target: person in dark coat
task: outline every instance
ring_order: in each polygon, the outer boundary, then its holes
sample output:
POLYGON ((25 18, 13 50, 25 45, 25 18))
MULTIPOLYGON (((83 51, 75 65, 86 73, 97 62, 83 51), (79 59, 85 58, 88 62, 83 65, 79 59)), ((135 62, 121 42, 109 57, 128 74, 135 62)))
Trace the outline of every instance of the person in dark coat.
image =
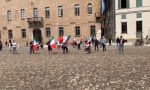
POLYGON ((109 46, 111 46, 111 42, 112 42, 111 38, 109 38, 109 46))
POLYGON ((67 42, 63 43, 62 47, 63 51, 63 53, 68 53, 68 51, 67 42))
POLYGON ((30 43, 30 54, 34 53, 33 46, 33 41, 30 41, 29 45, 30 43))
POLYGON ((40 46, 42 50, 43 48, 43 41, 41 41, 40 46))
POLYGON ((6 40, 5 44, 6 48, 8 46, 8 42, 6 40))
POLYGON ((48 51, 51 52, 52 52, 52 49, 50 45, 51 40, 50 39, 47 43, 48 47, 48 51))
POLYGON ((118 36, 116 40, 117 48, 118 50, 119 46, 120 40, 118 36))
POLYGON ((0 51, 2 51, 2 41, 0 39, 0 51))
POLYGON ((99 46, 98 48, 99 42, 96 38, 94 42, 95 42, 95 51, 98 50, 99 52, 99 46))

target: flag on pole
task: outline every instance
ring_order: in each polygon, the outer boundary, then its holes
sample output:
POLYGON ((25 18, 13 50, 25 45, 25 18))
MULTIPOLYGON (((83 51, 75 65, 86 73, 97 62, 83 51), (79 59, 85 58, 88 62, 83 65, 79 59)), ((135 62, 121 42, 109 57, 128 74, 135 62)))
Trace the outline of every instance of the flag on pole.
POLYGON ((67 42, 71 36, 69 35, 61 37, 58 38, 59 44, 62 44, 67 42))
POLYGON ((91 42, 91 41, 94 37, 96 35, 92 35, 88 41, 87 40, 87 44, 91 42))
POLYGON ((37 44, 35 38, 33 41, 33 50, 36 51, 37 49, 37 44))
POLYGON ((71 36, 69 35, 65 36, 63 36, 63 43, 66 43, 69 39, 71 36))
POLYGON ((63 42, 63 36, 60 36, 58 39, 59 44, 61 45, 63 42))
POLYGON ((56 46, 55 38, 53 37, 50 42, 51 49, 52 47, 53 49, 57 47, 56 46))

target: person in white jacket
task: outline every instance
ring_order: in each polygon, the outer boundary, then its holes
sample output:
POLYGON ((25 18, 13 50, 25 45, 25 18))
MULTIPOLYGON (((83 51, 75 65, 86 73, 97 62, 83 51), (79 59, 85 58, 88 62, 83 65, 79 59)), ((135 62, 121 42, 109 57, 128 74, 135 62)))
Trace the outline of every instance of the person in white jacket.
POLYGON ((106 50, 106 38, 103 36, 101 40, 102 45, 103 49, 103 52, 107 51, 106 50))
POLYGON ((17 45, 14 39, 12 44, 13 50, 13 54, 17 54, 17 48, 16 47, 17 45))

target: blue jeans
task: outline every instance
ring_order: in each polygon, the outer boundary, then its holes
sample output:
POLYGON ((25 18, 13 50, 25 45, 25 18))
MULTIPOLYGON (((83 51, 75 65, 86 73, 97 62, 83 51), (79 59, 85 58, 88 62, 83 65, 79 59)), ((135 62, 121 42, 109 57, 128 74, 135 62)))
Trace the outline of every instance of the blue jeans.
POLYGON ((17 50, 16 47, 13 47, 13 54, 17 54, 17 50))
POLYGON ((119 46, 119 53, 122 53, 124 50, 124 46, 125 45, 121 44, 119 46))

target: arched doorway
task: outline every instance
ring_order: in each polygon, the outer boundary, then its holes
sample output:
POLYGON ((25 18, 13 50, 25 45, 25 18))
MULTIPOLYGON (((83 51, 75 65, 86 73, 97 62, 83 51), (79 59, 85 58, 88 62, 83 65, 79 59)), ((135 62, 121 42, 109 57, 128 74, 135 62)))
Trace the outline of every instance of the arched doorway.
POLYGON ((41 43, 42 39, 42 34, 40 29, 34 29, 33 32, 33 39, 34 39, 40 43, 41 43))

